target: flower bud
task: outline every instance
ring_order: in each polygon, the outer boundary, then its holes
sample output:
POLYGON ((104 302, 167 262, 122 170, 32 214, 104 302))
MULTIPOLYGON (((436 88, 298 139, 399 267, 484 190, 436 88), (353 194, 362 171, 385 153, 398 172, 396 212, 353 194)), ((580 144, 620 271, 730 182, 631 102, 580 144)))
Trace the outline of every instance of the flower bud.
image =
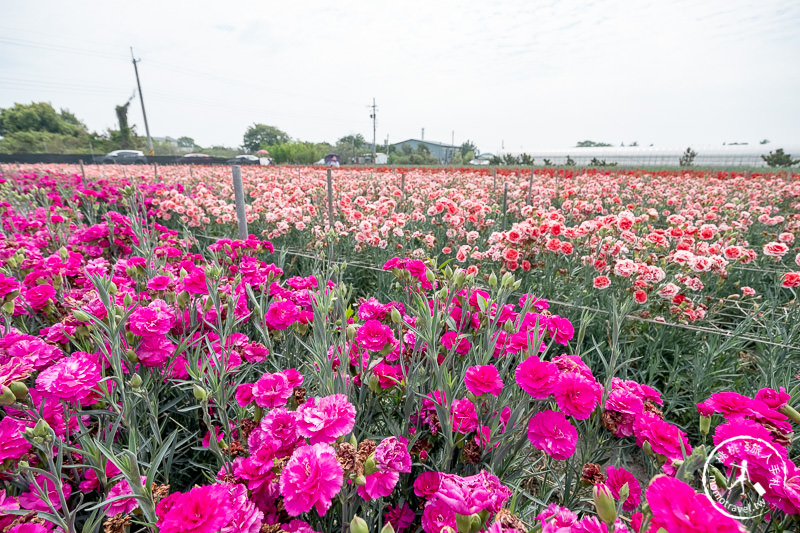
POLYGON ((509 333, 513 333, 516 329, 514 323, 510 318, 503 323, 503 328, 505 332, 509 333))
POLYGON ((354 481, 355 485, 358 486, 362 486, 366 485, 366 479, 364 475, 359 475, 361 476, 356 477, 354 481))
POLYGON ((607 486, 603 483, 594 484, 593 492, 593 496, 596 512, 601 521, 609 525, 614 524, 617 518, 616 507, 616 503, 613 496, 607 486))
POLYGON ((501 282, 501 287, 504 288, 508 288, 514 285, 514 278, 512 274, 510 272, 506 272, 502 277, 501 282))
POLYGON ((699 426, 700 430, 703 435, 708 435, 710 429, 711 417, 707 416, 702 416, 701 414, 699 426))
POLYGON ((390 316, 392 323, 397 324, 401 324, 402 322, 402 317, 400 313, 397 308, 393 307, 392 307, 390 312, 390 316))
POLYGON ((82 310, 78 309, 74 309, 73 308, 72 313, 75 319, 81 322, 91 322, 91 317, 89 314, 82 310))
POLYGON ((22 400, 26 398, 28 394, 28 388, 23 382, 19 381, 15 381, 10 383, 8 387, 12 392, 17 400, 22 400))
POLYGON ((364 463, 364 474, 369 475, 377 472, 377 466, 374 457, 374 451, 367 459, 364 463))
POLYGON ((435 280, 435 276, 433 272, 429 269, 426 269, 426 277, 428 281, 432 284, 433 284, 435 280))
POLYGON ((381 533, 395 533, 395 531, 391 523, 387 522, 383 527, 380 532, 381 533))
POLYGON ((123 302, 126 308, 131 306, 133 302, 133 299, 130 293, 128 293, 130 292, 126 293, 123 299, 123 302))
POLYGON ((209 394, 204 388, 199 385, 195 384, 193 387, 193 392, 194 396, 197 400, 204 401, 208 399, 209 394))
POLYGON ((456 288, 460 288, 464 285, 466 277, 464 272, 462 269, 458 269, 455 273, 453 277, 454 282, 456 286, 456 288))
POLYGON ((141 387, 143 383, 143 381, 140 375, 138 374, 134 374, 130 380, 130 384, 132 388, 137 389, 141 387))
POLYGON ((352 342, 357 332, 357 328, 352 324, 349 324, 346 329, 346 336, 348 341, 352 342))
POLYGON ((129 362, 136 364, 139 360, 139 358, 135 351, 131 349, 129 349, 125 352, 126 358, 129 362))
POLYGON ((367 524, 365 520, 355 515, 350 523, 350 533, 369 533, 369 529, 367 524))
POLYGON ((15 303, 13 300, 9 300, 3 304, 2 309, 5 314, 11 315, 14 313, 15 307, 15 303))
POLYGON ((117 285, 113 282, 111 282, 108 287, 108 294, 113 296, 113 295, 117 295, 118 289, 117 285))
POLYGON ((777 409, 779 412, 785 415, 793 421, 800 424, 800 413, 788 404, 788 403, 777 409))
POLYGON ((13 404, 16 400, 15 396, 11 389, 5 386, 0 386, 0 406, 9 406, 13 404))
POLYGON ((188 291, 184 290, 178 294, 177 299, 177 303, 180 308, 185 308, 189 303, 191 297, 188 291))
POLYGON ((33 435, 42 437, 50 435, 51 429, 50 425, 43 419, 40 419, 35 426, 33 431, 33 435))
POLYGON ((492 272, 489 277, 488 283, 491 288, 496 288, 497 286, 497 282, 498 282, 496 274, 492 272))

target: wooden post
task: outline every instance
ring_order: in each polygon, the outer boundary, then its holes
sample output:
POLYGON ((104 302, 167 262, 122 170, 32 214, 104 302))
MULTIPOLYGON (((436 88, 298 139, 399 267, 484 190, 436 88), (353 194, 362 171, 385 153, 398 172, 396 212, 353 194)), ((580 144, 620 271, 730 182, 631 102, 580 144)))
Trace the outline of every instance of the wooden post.
POLYGON ((84 187, 86 184, 86 177, 84 168, 83 161, 81 158, 79 161, 84 187))
POLYGON ((127 175, 125 167, 123 165, 122 169, 123 173, 123 177, 126 181, 127 179, 127 175))
POLYGON ((506 226, 507 204, 507 198, 508 184, 506 181, 504 184, 503 207, 503 220, 502 231, 505 232, 506 230, 506 226))
POLYGON ((189 166, 190 174, 190 178, 193 178, 193 170, 191 164, 189 166))
POLYGON ((401 204, 404 200, 405 194, 405 175, 403 172, 401 175, 401 196, 400 202, 401 204))
POLYGON ((246 240, 248 236, 247 219, 246 221, 244 202, 244 197, 241 172, 241 167, 237 165, 232 166, 233 176, 233 184, 238 226, 238 236, 240 240, 246 240))
POLYGON ((492 169, 493 183, 493 195, 494 197, 496 193, 497 173, 497 169, 495 168, 492 169))
POLYGON ((328 205, 329 225, 332 231, 334 225, 333 220, 333 203, 332 180, 332 173, 331 169, 327 169, 327 195, 328 205))
POLYGON ((534 170, 535 169, 531 168, 531 172, 529 184, 528 205, 532 205, 532 189, 534 178, 534 170))

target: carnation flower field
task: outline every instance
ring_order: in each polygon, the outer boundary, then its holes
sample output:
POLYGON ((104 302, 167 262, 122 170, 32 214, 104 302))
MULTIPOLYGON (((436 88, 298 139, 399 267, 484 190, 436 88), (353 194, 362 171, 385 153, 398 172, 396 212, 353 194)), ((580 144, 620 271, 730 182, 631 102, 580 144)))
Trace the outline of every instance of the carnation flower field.
POLYGON ((797 531, 800 525, 800 454, 793 435, 800 420, 800 315, 796 291, 800 284, 800 179, 784 174, 681 172, 538 170, 398 169, 337 169, 329 192, 324 169, 312 167, 243 167, 248 239, 237 239, 237 216, 229 167, 89 167, 52 165, 0 168, 0 462, 0 532, 107 532, 432 533, 797 531))

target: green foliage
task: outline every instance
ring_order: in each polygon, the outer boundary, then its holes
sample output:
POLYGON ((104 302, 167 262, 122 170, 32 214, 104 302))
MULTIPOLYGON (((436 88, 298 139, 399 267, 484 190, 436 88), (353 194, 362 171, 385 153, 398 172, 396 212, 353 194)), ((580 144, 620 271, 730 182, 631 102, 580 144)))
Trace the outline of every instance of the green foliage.
POLYGON ((329 145, 325 144, 319 145, 309 142, 294 141, 270 147, 270 157, 278 164, 288 163, 299 164, 312 164, 326 155, 329 145))
POLYGON ((290 141, 289 135, 276 127, 258 123, 255 123, 247 129, 243 137, 243 141, 242 148, 246 151, 251 152, 255 152, 260 149, 275 146, 286 143, 290 141))
POLYGON ((507 153, 502 156, 502 164, 505 165, 510 166, 517 165, 521 162, 519 160, 516 156, 507 153))
POLYGON ((534 163, 535 159, 531 155, 526 153, 522 153, 519 157, 519 163, 522 165, 528 166, 532 166, 534 163))
POLYGON ((429 149, 425 146, 421 144, 418 145, 416 150, 414 150, 408 145, 403 146, 400 154, 397 153, 389 154, 388 164, 400 164, 423 165, 435 165, 439 163, 438 159, 430 155, 429 149))
POLYGON ((475 159, 475 152, 471 151, 468 151, 467 153, 463 155, 463 160, 466 164, 467 163, 475 159))
POLYGON ((337 141, 337 147, 342 146, 360 148, 366 144, 366 140, 364 138, 361 134, 352 134, 344 136, 337 141))
POLYGON ((200 147, 195 142, 193 138, 187 136, 183 136, 178 138, 178 147, 183 148, 188 148, 193 150, 200 147))
POLYGON ((618 166, 616 162, 607 163, 606 160, 599 160, 598 158, 594 157, 593 157, 589 164, 591 165, 589 166, 600 167, 611 167, 618 166))
POLYGON ((59 113, 48 103, 42 102, 28 104, 15 103, 13 107, 0 110, 0 136, 20 132, 44 132, 76 136, 82 133, 86 133, 86 126, 77 119, 71 112, 63 110, 59 113))
POLYGON ((119 127, 119 146, 123 149, 129 149, 133 147, 132 131, 128 124, 127 116, 130 100, 127 103, 121 106, 116 106, 115 111, 118 119, 119 127))
POLYGON ((203 153, 214 157, 227 158, 231 158, 239 154, 239 150, 236 148, 219 145, 216 145, 211 147, 198 150, 198 153, 203 153))
POLYGON ((792 155, 785 153, 783 149, 779 147, 774 154, 771 150, 767 156, 761 154, 761 158, 771 167, 789 167, 794 166, 800 163, 800 159, 792 160, 792 155))
POLYGON ((479 152, 477 147, 472 141, 468 140, 460 145, 459 151, 464 161, 469 161, 475 156, 467 158, 467 155, 471 152, 474 154, 479 152))
POLYGON ((686 151, 684 152, 683 156, 680 157, 679 162, 680 167, 688 167, 692 165, 694 160, 697 155, 697 153, 690 148, 692 147, 687 147, 686 151))
POLYGON ((609 143, 600 142, 596 142, 589 140, 585 140, 577 143, 575 147, 610 147, 613 145, 609 143))
POLYGON ((565 166, 576 166, 576 162, 570 157, 572 156, 567 155, 565 166))

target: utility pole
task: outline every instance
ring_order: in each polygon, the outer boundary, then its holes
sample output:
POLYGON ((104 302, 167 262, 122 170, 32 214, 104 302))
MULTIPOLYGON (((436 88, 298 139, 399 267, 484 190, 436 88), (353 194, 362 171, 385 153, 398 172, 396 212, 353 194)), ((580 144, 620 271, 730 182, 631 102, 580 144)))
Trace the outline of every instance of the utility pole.
POLYGON ((375 99, 373 96, 372 113, 370 116, 373 120, 373 127, 372 160, 372 164, 375 165, 376 163, 376 106, 375 99))
POLYGON ((134 56, 133 52, 132 47, 130 47, 132 59, 132 62, 134 66, 136 77, 138 90, 140 97, 147 139, 148 153, 149 157, 154 155, 153 145, 152 140, 150 134, 149 127, 146 115, 142 92, 138 72, 137 61, 134 56))

